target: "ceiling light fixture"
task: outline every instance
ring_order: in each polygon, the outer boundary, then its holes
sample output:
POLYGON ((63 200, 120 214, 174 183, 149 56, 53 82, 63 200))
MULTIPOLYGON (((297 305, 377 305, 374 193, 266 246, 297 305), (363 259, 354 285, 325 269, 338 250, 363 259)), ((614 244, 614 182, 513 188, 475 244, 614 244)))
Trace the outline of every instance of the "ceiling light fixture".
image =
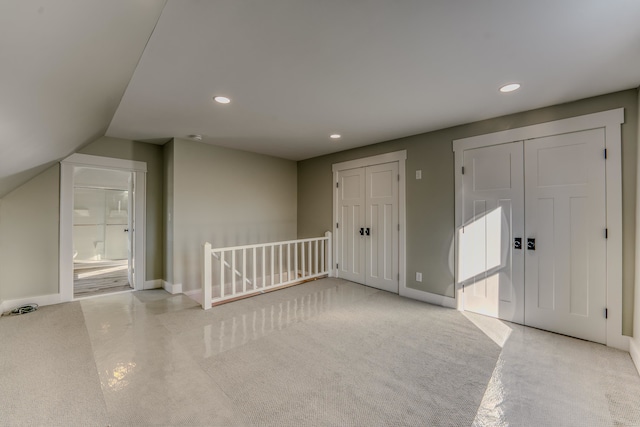
POLYGON ((499 89, 500 91, 501 92, 506 93, 514 91, 520 88, 520 84, 516 83, 512 83, 503 86, 499 89))
POLYGON ((217 102, 221 104, 227 104, 231 102, 230 98, 222 96, 215 96, 213 99, 217 102))
POLYGON ((339 134, 331 134, 330 137, 332 139, 340 139, 341 137, 341 135, 339 134))
POLYGON ((198 134, 193 134, 195 135, 189 135, 189 138, 196 141, 202 141, 202 135, 198 134))

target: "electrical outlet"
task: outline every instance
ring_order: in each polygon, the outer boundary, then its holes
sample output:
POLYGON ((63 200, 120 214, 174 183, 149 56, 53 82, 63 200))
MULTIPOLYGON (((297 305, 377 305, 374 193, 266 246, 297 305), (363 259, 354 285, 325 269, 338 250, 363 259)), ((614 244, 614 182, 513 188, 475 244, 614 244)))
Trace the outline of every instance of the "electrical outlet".
POLYGON ((420 170, 416 170, 416 179, 418 180, 422 179, 422 171, 420 170))
POLYGON ((418 282, 422 282, 422 273, 420 272, 416 272, 416 281, 418 282))

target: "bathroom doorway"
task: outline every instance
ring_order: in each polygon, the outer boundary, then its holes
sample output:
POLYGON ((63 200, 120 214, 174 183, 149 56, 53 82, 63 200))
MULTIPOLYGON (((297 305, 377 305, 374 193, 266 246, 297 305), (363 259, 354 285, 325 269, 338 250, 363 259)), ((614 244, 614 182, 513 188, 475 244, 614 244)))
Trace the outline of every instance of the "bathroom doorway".
POLYGON ((61 162, 60 237, 60 292, 63 301, 125 291, 144 289, 144 223, 146 176, 146 163, 80 154, 75 154, 61 162))
POLYGON ((74 285, 74 298, 79 298, 129 290, 133 289, 131 273, 132 267, 132 211, 129 201, 133 185, 133 172, 85 167, 76 167, 74 173, 73 248, 74 285))

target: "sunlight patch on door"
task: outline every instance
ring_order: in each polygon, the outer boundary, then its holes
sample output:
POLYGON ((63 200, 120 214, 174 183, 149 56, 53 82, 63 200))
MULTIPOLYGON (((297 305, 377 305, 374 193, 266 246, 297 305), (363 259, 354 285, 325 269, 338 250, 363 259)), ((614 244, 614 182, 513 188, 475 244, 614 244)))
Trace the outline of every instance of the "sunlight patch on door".
POLYGON ((489 212, 481 215, 477 217, 470 223, 463 226, 458 232, 459 247, 458 272, 458 282, 463 282, 501 266, 503 262, 502 239, 503 230, 502 223, 502 217, 503 211, 501 206, 489 212))

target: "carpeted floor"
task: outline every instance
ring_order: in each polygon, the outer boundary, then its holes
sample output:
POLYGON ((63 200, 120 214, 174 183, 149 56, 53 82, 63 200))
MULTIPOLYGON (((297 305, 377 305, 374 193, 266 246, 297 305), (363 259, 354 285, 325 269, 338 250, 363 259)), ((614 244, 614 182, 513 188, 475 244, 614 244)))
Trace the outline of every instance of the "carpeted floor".
MULTIPOLYGON (((351 304, 315 315, 315 299, 304 295, 296 299, 297 314, 303 318, 286 328, 286 333, 271 333, 203 360, 202 367, 230 398, 248 425, 280 426, 321 425, 403 425, 458 426, 471 425, 500 353, 499 347, 455 311, 433 307, 383 292, 377 292, 351 304)), ((338 290, 334 287, 323 290, 325 295, 342 291, 347 294, 348 286, 338 290)))
POLYGON ((109 420, 88 333, 85 324, 82 310, 79 302, 42 307, 36 312, 17 316, 0 318, 0 425, 70 426, 75 425, 107 425, 109 420))
POLYGON ((205 310, 185 295, 170 295, 162 290, 124 293, 41 308, 33 313, 0 319, 0 426, 29 425, 78 426, 162 425, 221 426, 575 426, 640 426, 640 379, 628 353, 594 344, 477 315, 429 305, 338 279, 324 279, 205 310))

